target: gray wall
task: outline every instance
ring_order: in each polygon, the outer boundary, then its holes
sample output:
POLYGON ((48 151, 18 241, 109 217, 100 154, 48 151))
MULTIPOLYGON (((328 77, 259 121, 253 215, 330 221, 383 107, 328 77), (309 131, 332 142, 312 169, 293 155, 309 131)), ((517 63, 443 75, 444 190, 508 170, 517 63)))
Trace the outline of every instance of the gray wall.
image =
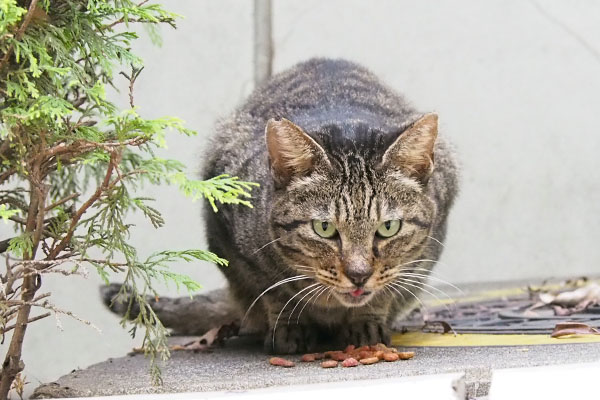
MULTIPOLYGON (((598 273, 600 247, 595 243, 600 233, 600 183, 598 122, 600 107, 600 3, 592 0, 575 2, 543 1, 329 1, 275 1, 274 10, 275 72, 312 56, 345 57, 367 65, 385 81, 406 95, 420 110, 439 112, 442 132, 456 144, 463 167, 461 193, 451 218, 448 240, 439 274, 455 282, 554 277, 598 273)), ((176 31, 163 28, 164 46, 156 49, 145 38, 136 48, 148 63, 136 86, 136 101, 144 116, 177 115, 201 133, 199 138, 173 137, 167 155, 186 162, 196 171, 202 156, 202 146, 216 118, 230 112, 252 89, 252 5, 250 1, 163 0, 169 8, 186 16, 176 31)), ((95 322, 103 330, 102 334, 63 318, 64 332, 57 331, 51 319, 32 325, 27 335, 25 357, 27 376, 32 386, 79 367, 127 352, 135 344, 98 302, 97 278, 45 281, 59 305, 95 322)), ((135 242, 144 254, 162 248, 184 248, 205 246, 199 207, 177 194, 175 188, 148 189, 165 215, 168 225, 157 232, 139 219, 135 242)), ((210 289, 225 284, 215 266, 196 264, 180 267, 210 289)))

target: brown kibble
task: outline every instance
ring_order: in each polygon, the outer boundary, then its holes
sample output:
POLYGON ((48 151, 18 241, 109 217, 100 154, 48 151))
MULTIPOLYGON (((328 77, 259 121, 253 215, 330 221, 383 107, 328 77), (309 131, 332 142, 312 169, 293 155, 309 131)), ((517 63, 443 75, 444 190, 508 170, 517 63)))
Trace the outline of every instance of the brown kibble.
POLYGON ((379 361, 379 358, 375 357, 368 357, 370 358, 365 358, 360 360, 360 363, 364 365, 368 365, 376 363, 379 361))
POLYGON ((315 357, 315 360, 321 360, 325 358, 325 355, 322 353, 313 353, 315 357))
POLYGON ((363 351, 358 352, 358 356, 359 360, 362 359, 369 358, 373 357, 373 353, 371 351, 367 351, 363 350, 363 351))
POLYGON ((356 345, 349 345, 345 348, 344 352, 346 353, 350 353, 354 351, 356 347, 354 346, 356 345))
POLYGON ((334 360, 339 361, 343 361, 351 357, 351 355, 344 353, 341 352, 339 353, 332 354, 331 359, 334 360))
POLYGON ((350 357, 343 361, 342 364, 343 367, 354 367, 359 365, 359 362, 354 358, 350 357))
POLYGON ((321 363, 322 368, 334 368, 338 366, 338 362, 334 360, 326 360, 321 363))
POLYGON ((315 354, 305 354, 301 357, 301 361, 304 362, 314 362, 316 359, 315 354))
POLYGON ((407 360, 413 358, 415 354, 414 352, 398 352, 399 359, 403 360, 407 360))
POLYGON ((365 346, 367 345, 354 349, 359 352, 364 351, 370 351, 370 346, 365 346))
POLYGON ((383 354, 383 359, 388 362, 392 362, 397 361, 399 360, 399 356, 397 353, 389 352, 388 352, 383 354))
POLYGON ((327 358, 332 359, 335 355, 343 353, 342 351, 337 350, 335 351, 327 351, 324 353, 324 357, 327 358))
POLYGON ((269 361, 270 364, 275 366, 288 367, 294 367, 295 363, 289 360, 284 359, 279 357, 271 357, 269 361))
POLYGON ((382 358, 383 360, 384 352, 385 351, 380 350, 379 350, 374 353, 374 356, 381 360, 382 358))

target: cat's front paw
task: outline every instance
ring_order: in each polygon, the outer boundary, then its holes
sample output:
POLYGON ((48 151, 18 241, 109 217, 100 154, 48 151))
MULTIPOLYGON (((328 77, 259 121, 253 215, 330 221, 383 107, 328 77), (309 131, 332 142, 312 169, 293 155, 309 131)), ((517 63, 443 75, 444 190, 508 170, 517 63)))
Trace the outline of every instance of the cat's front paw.
POLYGON ((264 346, 265 352, 275 354, 291 354, 307 352, 311 352, 315 349, 317 341, 317 334, 316 329, 305 325, 285 325, 277 327, 274 336, 271 328, 270 333, 266 335, 264 346))
POLYGON ((342 337, 345 344, 352 344, 357 346, 372 345, 379 343, 382 343, 386 345, 390 345, 390 329, 384 324, 375 320, 369 320, 365 321, 359 321, 350 323, 342 329, 342 337))

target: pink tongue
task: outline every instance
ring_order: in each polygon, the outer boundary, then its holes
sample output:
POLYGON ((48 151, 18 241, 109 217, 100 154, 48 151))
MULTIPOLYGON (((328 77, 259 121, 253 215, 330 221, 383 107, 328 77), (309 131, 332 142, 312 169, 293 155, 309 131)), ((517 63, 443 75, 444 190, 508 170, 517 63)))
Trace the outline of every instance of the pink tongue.
POLYGON ((364 290, 362 289, 357 289, 354 291, 350 292, 350 293, 353 297, 357 297, 364 293, 364 290))

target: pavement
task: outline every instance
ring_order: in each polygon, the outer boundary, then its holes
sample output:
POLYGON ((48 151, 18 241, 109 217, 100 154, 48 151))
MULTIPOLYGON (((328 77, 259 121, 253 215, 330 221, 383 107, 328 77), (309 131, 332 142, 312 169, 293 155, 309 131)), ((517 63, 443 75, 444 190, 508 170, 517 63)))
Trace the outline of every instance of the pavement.
POLYGON ((163 386, 150 385, 149 362, 142 354, 135 354, 106 361, 61 377, 58 381, 38 387, 33 398, 83 397, 130 394, 231 391, 279 386, 354 380, 377 379, 458 372, 467 372, 476 369, 496 369, 592 362, 600 360, 600 343, 525 346, 418 348, 401 348, 417 352, 412 360, 347 368, 324 369, 314 363, 297 363, 293 369, 270 366, 268 358, 257 343, 247 338, 231 339, 225 347, 206 352, 174 351, 170 360, 162 365, 163 386))
MULTIPOLYGON (((152 386, 149 370, 149 361, 142 355, 133 353, 121 358, 110 359, 81 370, 76 370, 54 382, 43 385, 36 389, 33 398, 87 397, 132 394, 240 391, 252 389, 333 382, 369 380, 454 373, 465 373, 465 382, 484 394, 489 388, 491 372, 499 369, 589 363, 600 361, 600 343, 569 343, 568 339, 558 344, 479 347, 398 347, 402 351, 412 351, 416 353, 413 359, 391 363, 381 362, 374 365, 345 368, 322 369, 318 363, 298 363, 292 368, 273 367, 268 363, 269 356, 263 353, 261 340, 250 336, 229 339, 224 347, 217 347, 205 352, 173 351, 171 359, 161 364, 163 382, 162 386, 152 386)), ((299 356, 289 356, 290 360, 299 361, 299 356)), ((188 339, 180 337, 173 339, 181 342, 188 339)))

